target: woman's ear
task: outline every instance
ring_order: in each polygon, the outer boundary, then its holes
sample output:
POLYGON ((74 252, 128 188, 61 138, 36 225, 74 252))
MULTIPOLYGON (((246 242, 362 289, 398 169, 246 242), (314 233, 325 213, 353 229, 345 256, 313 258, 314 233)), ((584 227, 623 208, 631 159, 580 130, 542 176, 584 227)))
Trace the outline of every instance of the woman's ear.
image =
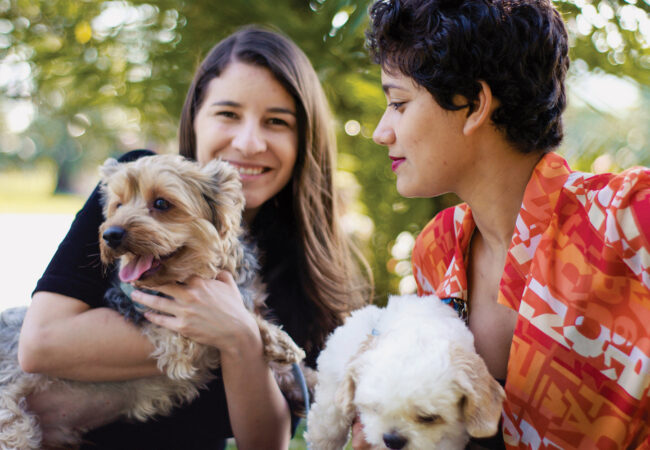
POLYGON ((484 80, 478 80, 481 86, 481 90, 475 103, 474 104, 474 110, 468 115, 463 128, 463 133, 467 136, 471 135, 483 125, 489 122, 492 112, 496 106, 496 101, 493 97, 489 86, 484 80))

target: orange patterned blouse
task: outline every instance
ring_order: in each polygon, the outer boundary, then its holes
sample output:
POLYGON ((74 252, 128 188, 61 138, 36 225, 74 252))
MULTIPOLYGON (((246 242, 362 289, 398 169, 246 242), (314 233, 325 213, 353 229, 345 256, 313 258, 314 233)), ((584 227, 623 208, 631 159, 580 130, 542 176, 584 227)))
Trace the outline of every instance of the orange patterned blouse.
MULTIPOLYGON (((519 312, 509 357, 505 389, 507 394, 503 415, 503 437, 508 448, 650 449, 650 168, 632 168, 617 175, 605 174, 595 175, 571 171, 565 160, 555 153, 548 153, 538 164, 527 186, 500 284, 498 302, 519 312)), ((442 299, 449 299, 462 309, 467 300, 466 253, 475 224, 469 207, 464 204, 440 212, 417 237, 412 259, 419 295, 434 293, 442 299)))

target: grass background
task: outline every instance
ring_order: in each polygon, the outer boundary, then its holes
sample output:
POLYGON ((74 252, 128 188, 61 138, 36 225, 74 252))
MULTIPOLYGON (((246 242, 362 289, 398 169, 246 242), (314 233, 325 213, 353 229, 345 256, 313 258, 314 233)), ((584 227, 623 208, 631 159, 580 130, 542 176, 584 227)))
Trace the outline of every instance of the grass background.
MULTIPOLYGON (((55 178, 53 170, 45 165, 41 165, 29 170, 5 170, 0 173, 0 213, 23 214, 29 213, 50 214, 73 214, 81 208, 86 198, 80 195, 52 194, 54 190, 55 178)), ((87 189, 89 195, 91 189, 87 189)))

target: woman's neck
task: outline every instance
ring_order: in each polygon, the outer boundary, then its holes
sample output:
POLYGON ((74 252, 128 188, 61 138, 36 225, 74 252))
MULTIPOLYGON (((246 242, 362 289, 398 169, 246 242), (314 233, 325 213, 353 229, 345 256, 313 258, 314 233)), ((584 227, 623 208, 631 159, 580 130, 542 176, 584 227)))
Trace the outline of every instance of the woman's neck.
POLYGON ((520 211, 525 191, 535 167, 543 155, 538 152, 524 154, 512 149, 506 149, 500 154, 493 154, 487 163, 478 167, 479 174, 472 178, 472 185, 467 189, 467 193, 460 196, 470 206, 477 229, 488 248, 494 253, 502 253, 508 250, 514 231, 517 218, 520 211))
POLYGON ((259 211, 259 208, 255 208, 247 209, 249 208, 243 210, 242 218, 244 223, 249 225, 250 226, 253 222, 256 216, 259 211))

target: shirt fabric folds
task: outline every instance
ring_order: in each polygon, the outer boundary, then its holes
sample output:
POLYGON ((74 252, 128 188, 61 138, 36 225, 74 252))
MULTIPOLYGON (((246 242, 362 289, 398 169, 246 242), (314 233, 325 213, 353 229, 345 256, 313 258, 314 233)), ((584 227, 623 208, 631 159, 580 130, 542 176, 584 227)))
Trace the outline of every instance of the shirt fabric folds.
MULTIPOLYGON (((519 312, 508 362, 503 420, 503 437, 508 448, 562 448, 603 449, 650 448, 650 168, 633 168, 618 174, 591 174, 572 171, 564 159, 554 153, 548 153, 540 160, 526 188, 499 288, 498 303, 519 312)), ((413 269, 420 295, 435 294, 442 299, 458 299, 469 311, 466 255, 475 225, 469 205, 462 204, 440 212, 418 236, 412 256, 413 269)))

